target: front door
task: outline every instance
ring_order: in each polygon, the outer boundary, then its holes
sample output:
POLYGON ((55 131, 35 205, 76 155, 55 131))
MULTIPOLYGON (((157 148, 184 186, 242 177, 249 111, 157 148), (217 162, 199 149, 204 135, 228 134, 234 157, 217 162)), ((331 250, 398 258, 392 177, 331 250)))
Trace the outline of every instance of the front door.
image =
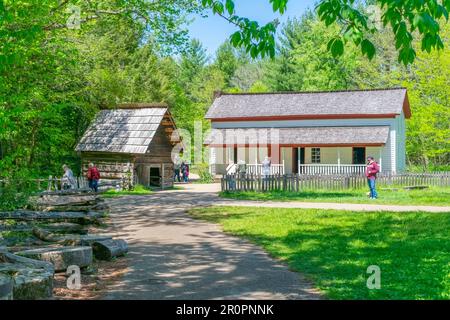
POLYGON ((366 152, 365 147, 354 147, 353 150, 353 164, 365 164, 365 160, 366 156, 365 154, 366 152))
POLYGON ((297 147, 293 148, 292 153, 293 158, 292 163, 292 173, 295 174, 299 173, 299 165, 298 167, 299 161, 299 148, 295 148, 297 147))
POLYGON ((299 148, 296 147, 292 149, 293 159, 292 167, 293 166, 292 171, 295 175, 297 173, 301 173, 300 171, 299 164, 305 164, 305 148, 299 148))

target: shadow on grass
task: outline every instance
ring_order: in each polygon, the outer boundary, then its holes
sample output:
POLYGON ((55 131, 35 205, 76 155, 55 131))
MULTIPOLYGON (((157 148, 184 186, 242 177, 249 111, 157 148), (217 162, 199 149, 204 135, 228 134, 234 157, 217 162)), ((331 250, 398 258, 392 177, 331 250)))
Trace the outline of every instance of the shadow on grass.
POLYGON ((365 213, 338 211, 281 209, 274 209, 226 208, 207 208, 192 212, 195 216, 222 224, 225 231, 245 238, 264 247, 271 255, 287 262, 291 269, 301 272, 306 275, 331 298, 342 299, 450 299, 450 236, 448 232, 450 225, 450 214, 406 213, 365 213), (378 265, 381 269, 381 290, 369 290, 365 284, 369 275, 366 272, 369 265, 378 265))
MULTIPOLYGON (((343 191, 315 190, 306 190, 299 192, 275 191, 264 192, 240 191, 236 191, 232 192, 228 191, 220 193, 220 196, 226 198, 240 200, 280 201, 300 201, 323 202, 350 203, 374 203, 372 199, 367 198, 367 189, 354 189, 343 191)), ((378 190, 379 197, 376 201, 377 204, 422 205, 445 206, 450 206, 450 188, 446 187, 433 187, 425 190, 399 190, 394 192, 385 190, 378 190)))
POLYGON ((248 192, 235 192, 225 191, 220 193, 221 197, 227 198, 247 200, 285 200, 308 199, 321 199, 336 198, 357 197, 361 197, 363 191, 334 192, 326 191, 311 191, 293 192, 273 191, 264 193, 248 192))

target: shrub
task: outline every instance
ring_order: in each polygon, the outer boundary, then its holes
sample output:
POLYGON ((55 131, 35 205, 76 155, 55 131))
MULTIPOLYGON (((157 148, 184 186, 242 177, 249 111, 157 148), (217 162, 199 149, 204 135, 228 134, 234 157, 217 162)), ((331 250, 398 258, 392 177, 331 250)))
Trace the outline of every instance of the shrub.
POLYGON ((28 199, 30 195, 33 191, 29 185, 25 183, 19 181, 15 181, 11 179, 6 181, 0 185, 0 211, 9 211, 14 210, 19 208, 23 208, 27 205, 28 199))
POLYGON ((212 183, 214 182, 214 178, 212 174, 210 173, 209 169, 209 165, 205 163, 203 163, 199 165, 198 166, 199 182, 202 183, 212 183))

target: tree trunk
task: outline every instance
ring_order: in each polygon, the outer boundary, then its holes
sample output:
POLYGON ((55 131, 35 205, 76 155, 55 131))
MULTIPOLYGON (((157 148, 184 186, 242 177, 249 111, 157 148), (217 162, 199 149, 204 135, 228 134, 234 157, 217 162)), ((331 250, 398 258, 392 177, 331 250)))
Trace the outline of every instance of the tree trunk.
POLYGON ((44 229, 35 227, 33 230, 33 234, 39 239, 43 241, 69 246, 89 246, 93 243, 99 241, 111 240, 112 238, 110 236, 100 235, 77 235, 71 234, 60 236, 61 235, 56 235, 45 230, 44 229))
POLYGON ((50 263, 31 259, 12 254, 0 248, 0 275, 9 275, 13 280, 13 298, 17 300, 47 299, 52 297, 53 286, 54 266, 50 263))
POLYGON ((110 260, 115 257, 122 256, 128 252, 128 248, 127 244, 124 240, 120 239, 112 239, 110 240, 100 241, 92 243, 93 252, 96 259, 103 260, 110 260))
POLYGON ((12 300, 13 298, 13 281, 11 277, 9 276, 0 274, 0 300, 12 300))
POLYGON ((21 256, 42 261, 45 261, 53 264, 55 271, 59 272, 62 271, 66 271, 69 266, 75 265, 81 268, 89 266, 92 262, 93 258, 92 252, 92 248, 87 246, 82 246, 80 247, 72 247, 50 248, 40 248, 17 252, 14 254, 21 256))
POLYGON ((0 220, 11 219, 11 220, 32 221, 38 220, 55 221, 71 221, 82 224, 97 223, 99 219, 105 217, 104 213, 95 212, 93 211, 85 213, 86 212, 44 212, 38 211, 16 210, 18 211, 6 212, 0 212, 0 220))

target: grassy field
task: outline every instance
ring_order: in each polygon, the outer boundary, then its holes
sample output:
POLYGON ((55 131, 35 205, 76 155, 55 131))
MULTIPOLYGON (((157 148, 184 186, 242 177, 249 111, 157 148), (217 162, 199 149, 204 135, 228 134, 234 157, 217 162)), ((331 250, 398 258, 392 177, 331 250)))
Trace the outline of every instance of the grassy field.
POLYGON ((262 193, 252 192, 222 192, 221 196, 225 198, 229 198, 241 200, 259 200, 266 201, 270 200, 277 201, 293 201, 316 202, 354 203, 386 204, 405 205, 423 205, 446 206, 450 206, 450 188, 446 188, 430 187, 432 188, 421 190, 405 190, 401 189, 397 191, 378 190, 379 196, 377 200, 368 199, 366 194, 367 190, 355 190, 335 191, 321 190, 313 191, 291 192, 274 191, 262 193))
POLYGON ((328 298, 337 299, 450 299, 450 212, 443 214, 421 213, 390 213, 386 212, 370 213, 343 211, 229 207, 211 207, 191 210, 190 214, 197 218, 215 222, 221 224, 225 232, 246 238, 261 246, 273 256, 285 261, 292 270, 303 272, 328 298), (381 269, 381 289, 368 290, 366 283, 368 276, 367 267, 371 265, 378 265, 381 269))

